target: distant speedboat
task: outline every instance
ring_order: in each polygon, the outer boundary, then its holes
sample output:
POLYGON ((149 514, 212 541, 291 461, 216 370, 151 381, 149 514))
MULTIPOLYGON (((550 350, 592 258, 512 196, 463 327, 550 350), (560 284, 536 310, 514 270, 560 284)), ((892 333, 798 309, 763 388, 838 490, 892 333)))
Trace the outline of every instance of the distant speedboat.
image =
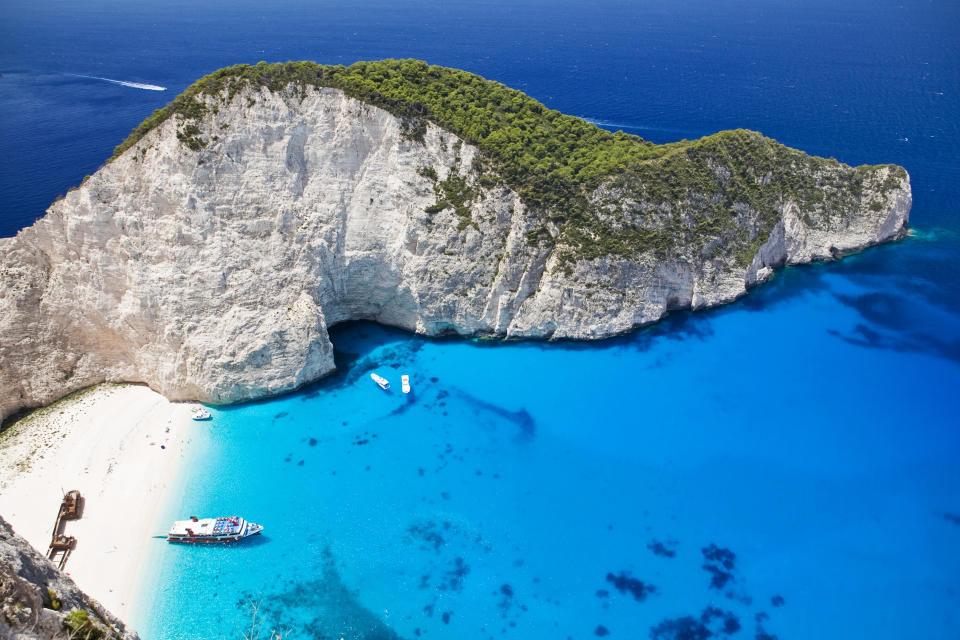
POLYGON ((205 408, 201 407, 196 407, 192 415, 192 419, 198 421, 208 420, 211 419, 211 415, 205 408))
POLYGON ((167 542, 192 543, 220 543, 235 542, 262 532, 263 526, 255 523, 249 522, 238 516, 200 519, 194 516, 187 520, 175 521, 171 527, 166 538, 167 542))
POLYGON ((410 393, 411 388, 409 379, 409 375, 401 375, 402 391, 405 395, 406 394, 410 393))
POLYGON ((380 376, 375 373, 371 373, 370 376, 373 380, 380 388, 384 390, 389 390, 390 386, 389 382, 384 378, 380 376))

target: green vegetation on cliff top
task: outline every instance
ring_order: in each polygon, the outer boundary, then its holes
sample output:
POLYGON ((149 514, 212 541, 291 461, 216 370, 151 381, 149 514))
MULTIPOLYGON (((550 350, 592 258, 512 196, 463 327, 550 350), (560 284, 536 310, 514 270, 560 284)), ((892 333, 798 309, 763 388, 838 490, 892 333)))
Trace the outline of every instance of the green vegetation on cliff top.
MULTIPOLYGON (((428 119, 482 150, 493 166, 482 167, 486 184, 491 170, 518 192, 528 206, 544 215, 543 225, 530 234, 531 242, 552 238, 545 228, 549 219, 559 231, 559 243, 572 247, 568 257, 577 258, 613 254, 632 256, 649 249, 666 256, 677 243, 704 248, 718 238, 745 263, 774 226, 783 202, 789 199, 828 217, 855 204, 874 171, 872 167, 849 168, 833 160, 812 157, 747 130, 724 131, 698 140, 657 145, 623 132, 612 133, 583 120, 550 109, 521 92, 461 70, 434 66, 415 60, 386 60, 333 66, 302 62, 244 64, 221 69, 200 79, 138 126, 114 152, 114 159, 158 125, 176 114, 185 121, 177 136, 191 149, 198 151, 206 145, 196 126, 210 109, 202 97, 226 95, 228 101, 246 87, 299 91, 302 96, 308 86, 336 88, 355 98, 387 110, 402 119, 405 138, 422 141, 428 119), (616 194, 599 209, 591 195, 601 184, 614 185, 616 194), (736 221, 735 205, 746 205, 759 214, 755 226, 736 221), (684 216, 672 206, 683 202, 684 216)), ((464 202, 456 203, 462 229, 468 224, 463 216, 464 202)), ((464 195, 467 185, 445 185, 464 195)))

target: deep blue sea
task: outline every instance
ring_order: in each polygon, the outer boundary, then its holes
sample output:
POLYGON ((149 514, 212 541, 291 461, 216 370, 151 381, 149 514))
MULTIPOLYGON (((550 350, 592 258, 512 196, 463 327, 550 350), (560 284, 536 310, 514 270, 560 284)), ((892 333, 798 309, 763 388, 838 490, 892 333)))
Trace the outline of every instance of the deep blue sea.
POLYGON ((264 535, 243 546, 205 549, 157 545, 143 600, 132 621, 144 639, 239 638, 250 626, 250 603, 259 603, 260 637, 282 627, 290 638, 345 640, 434 639, 848 639, 960 638, 960 52, 960 4, 953 0, 765 0, 621 1, 517 0, 360 2, 85 2, 4 0, 0 9, 0 236, 10 236, 42 215, 51 201, 97 169, 132 128, 201 75, 231 63, 307 59, 330 63, 408 56, 471 71, 522 90, 551 107, 661 143, 744 126, 795 147, 852 164, 894 162, 907 167, 914 187, 913 237, 831 264, 788 269, 735 305, 705 313, 678 313, 651 329, 599 344, 497 344, 425 339, 363 322, 333 330, 340 372, 300 392, 267 402, 213 409, 213 425, 197 425, 192 472, 157 519, 238 513, 266 526, 264 535), (392 379, 395 392, 382 394, 368 378, 372 370, 392 379), (160 93, 89 77, 167 87, 160 93), (401 373, 411 374, 414 394, 398 393, 401 373))

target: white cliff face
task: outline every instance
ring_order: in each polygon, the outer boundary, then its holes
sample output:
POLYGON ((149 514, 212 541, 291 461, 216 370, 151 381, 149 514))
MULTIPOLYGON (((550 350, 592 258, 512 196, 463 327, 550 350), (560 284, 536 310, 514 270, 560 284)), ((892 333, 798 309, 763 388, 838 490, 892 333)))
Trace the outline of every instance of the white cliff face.
POLYGON ((862 195, 863 206, 823 222, 787 201, 780 222, 746 269, 725 260, 685 256, 660 263, 648 255, 582 260, 563 270, 547 245, 528 245, 527 234, 536 224, 515 192, 505 187, 483 188, 470 206, 469 225, 450 208, 431 215, 424 210, 437 201, 433 180, 421 170, 432 167, 442 181, 452 170, 472 180, 471 167, 478 150, 430 123, 422 143, 405 139, 397 117, 331 89, 310 89, 304 94, 246 90, 219 105, 201 124, 201 136, 211 143, 197 153, 177 139, 178 120, 172 117, 49 209, 45 217, 13 239, 0 240, 0 418, 24 407, 48 403, 73 390, 106 380, 143 382, 171 398, 225 403, 287 391, 329 373, 334 365, 327 327, 349 319, 370 319, 424 333, 546 338, 599 339, 656 321, 671 309, 708 307, 730 301, 770 275, 772 266, 828 258, 902 235, 910 207, 910 183, 904 178, 897 188, 862 195))

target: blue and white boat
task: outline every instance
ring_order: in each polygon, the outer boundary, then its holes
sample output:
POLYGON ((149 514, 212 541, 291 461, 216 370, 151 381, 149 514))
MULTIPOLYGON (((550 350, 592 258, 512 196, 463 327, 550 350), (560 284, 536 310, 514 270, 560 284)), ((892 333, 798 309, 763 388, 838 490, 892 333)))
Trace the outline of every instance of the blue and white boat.
POLYGON ((235 542, 262 532, 263 526, 248 521, 238 516, 199 519, 194 515, 189 520, 175 521, 171 527, 166 538, 168 542, 191 543, 222 543, 235 542))

